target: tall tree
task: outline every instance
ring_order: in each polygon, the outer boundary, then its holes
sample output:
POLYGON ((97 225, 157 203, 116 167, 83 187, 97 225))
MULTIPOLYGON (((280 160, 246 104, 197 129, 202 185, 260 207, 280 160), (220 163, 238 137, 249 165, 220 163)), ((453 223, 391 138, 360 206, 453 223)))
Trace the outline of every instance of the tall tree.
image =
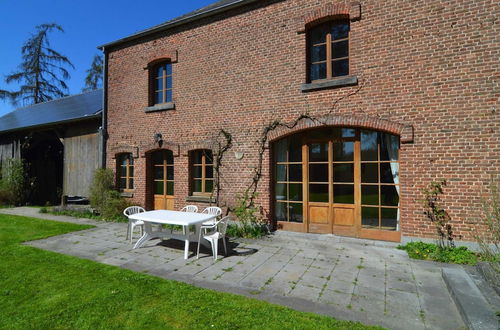
POLYGON ((103 69, 103 61, 101 56, 95 55, 91 64, 91 66, 87 71, 86 69, 87 75, 85 78, 85 87, 81 91, 89 91, 97 89, 102 87, 103 77, 102 73, 103 69))
POLYGON ((74 67, 68 58, 50 47, 50 43, 47 35, 54 30, 64 32, 61 26, 54 23, 37 25, 36 31, 25 43, 22 47, 22 62, 18 67, 18 71, 6 76, 4 82, 9 83, 15 82, 19 83, 18 91, 1 91, 0 98, 10 98, 13 105, 21 104, 26 105, 39 103, 62 97, 67 94, 68 88, 65 81, 71 77, 65 66, 74 67))

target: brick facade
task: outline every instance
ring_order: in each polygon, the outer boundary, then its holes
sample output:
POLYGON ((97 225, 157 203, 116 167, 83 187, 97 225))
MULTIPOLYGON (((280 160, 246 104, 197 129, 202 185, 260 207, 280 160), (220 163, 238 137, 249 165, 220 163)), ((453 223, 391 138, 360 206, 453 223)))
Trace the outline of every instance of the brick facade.
MULTIPOLYGON (((401 231, 404 236, 434 237, 434 228, 425 218, 421 204, 421 190, 433 180, 448 179, 444 194, 444 206, 451 216, 455 233, 463 240, 472 240, 481 214, 481 199, 492 175, 500 175, 500 122, 497 108, 498 96, 498 61, 500 57, 498 17, 498 4, 489 0, 465 1, 380 1, 343 2, 322 0, 289 0, 285 1, 262 1, 173 28, 154 36, 108 48, 108 120, 107 167, 115 169, 115 153, 131 152, 135 155, 135 188, 133 203, 146 204, 146 153, 159 147, 154 140, 154 133, 161 133, 164 141, 162 146, 174 152, 176 209, 185 205, 188 194, 188 151, 202 147, 209 147, 221 128, 232 134, 234 146, 223 156, 220 205, 233 205, 235 195, 245 190, 251 181, 258 158, 258 141, 264 127, 275 120, 290 121, 305 113, 318 117, 328 116, 329 125, 364 127, 400 135, 401 231), (358 78, 358 85, 304 92, 300 88, 306 81, 306 29, 308 24, 335 15, 350 16, 350 73, 358 78), (159 58, 173 59, 173 95, 175 110, 144 113, 148 103, 148 64, 159 58), (235 158, 235 152, 243 153, 243 159, 235 158)), ((266 149, 258 202, 267 217, 271 206, 269 153, 266 149)), ((284 128, 271 133, 271 140, 292 133, 284 128)), ((295 129, 303 129, 313 125, 303 121, 295 129)))

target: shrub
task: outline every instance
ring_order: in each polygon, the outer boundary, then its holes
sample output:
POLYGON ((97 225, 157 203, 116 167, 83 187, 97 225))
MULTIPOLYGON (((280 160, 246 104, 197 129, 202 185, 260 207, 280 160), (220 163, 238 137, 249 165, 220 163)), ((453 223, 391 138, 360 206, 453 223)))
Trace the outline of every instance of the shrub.
POLYGON ((257 238, 265 236, 269 231, 266 224, 259 215, 259 211, 250 201, 257 197, 257 193, 252 195, 246 192, 241 195, 237 196, 236 206, 233 211, 235 217, 239 220, 237 223, 228 225, 227 234, 232 237, 257 238))
POLYGON ((122 211, 128 206, 128 202, 121 196, 119 192, 114 189, 114 174, 112 170, 108 169, 99 169, 95 171, 93 181, 90 190, 89 197, 90 205, 102 216, 104 220, 123 220, 124 218, 122 211))
POLYGON ((454 243, 453 241, 454 237, 451 225, 451 219, 448 213, 440 206, 440 196, 443 192, 443 188, 446 184, 446 180, 443 179, 437 182, 431 182, 427 188, 423 190, 424 198, 423 203, 424 209, 424 213, 434 225, 436 229, 439 238, 438 243, 440 247, 454 247, 454 243))
POLYGON ((463 264, 469 264, 474 265, 477 261, 476 255, 466 247, 442 247, 432 243, 416 242, 411 242, 402 246, 398 246, 398 249, 405 250, 410 258, 414 259, 429 260, 448 263, 463 264))
POLYGON ((15 205, 20 205, 24 203, 26 195, 25 192, 25 185, 27 181, 25 175, 24 161, 18 159, 8 159, 3 162, 1 170, 0 181, 0 204, 15 205))

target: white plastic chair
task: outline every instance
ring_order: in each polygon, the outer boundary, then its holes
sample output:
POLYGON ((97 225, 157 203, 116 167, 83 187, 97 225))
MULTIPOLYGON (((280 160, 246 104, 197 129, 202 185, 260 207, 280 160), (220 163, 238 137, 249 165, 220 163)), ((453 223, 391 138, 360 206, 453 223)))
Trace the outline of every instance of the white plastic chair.
POLYGON ((201 213, 206 214, 215 215, 216 217, 212 219, 202 223, 201 228, 203 230, 206 232, 207 229, 213 228, 213 227, 217 221, 217 219, 222 213, 222 212, 221 208, 212 206, 214 207, 208 207, 204 209, 201 213))
MULTIPOLYGON (((215 222, 213 226, 210 226, 210 228, 215 230, 203 236, 203 238, 210 242, 214 259, 217 260, 218 256, 218 239, 222 239, 223 241, 225 256, 227 256, 226 236, 226 232, 229 218, 231 218, 228 215, 220 220, 215 222)), ((199 257, 200 245, 202 237, 202 230, 200 232, 197 250, 197 260, 199 257)), ((207 225, 207 229, 209 228, 207 225)))
POLYGON ((129 218, 129 216, 135 214, 145 212, 145 209, 139 206, 131 206, 126 208, 123 212, 123 213, 129 220, 129 221, 127 229, 127 239, 130 239, 130 243, 132 243, 132 238, 134 229, 136 226, 140 226, 141 232, 141 237, 144 233, 144 222, 140 220, 134 220, 129 218))
POLYGON ((195 205, 187 205, 180 210, 182 212, 196 212, 194 213, 198 212, 198 207, 195 205))

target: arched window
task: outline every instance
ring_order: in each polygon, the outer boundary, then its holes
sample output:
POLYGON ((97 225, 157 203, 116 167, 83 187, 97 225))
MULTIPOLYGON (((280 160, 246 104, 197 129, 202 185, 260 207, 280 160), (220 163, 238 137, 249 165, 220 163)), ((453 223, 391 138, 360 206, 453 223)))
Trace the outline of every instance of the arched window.
POLYGON ((117 175, 116 174, 117 182, 117 188, 122 191, 126 192, 134 190, 134 159, 131 153, 121 153, 116 156, 117 167, 116 171, 117 175))
POLYGON ((169 61, 164 61, 153 65, 150 68, 150 104, 151 106, 163 104, 167 103, 172 102, 172 63, 169 61))
POLYGON ((191 195, 196 196, 211 195, 214 187, 214 179, 213 156, 211 150, 204 149, 202 150, 195 150, 190 152, 190 161, 191 195))
POLYGON ((308 50, 308 80, 310 82, 344 76, 349 74, 349 35, 350 25, 347 19, 329 21, 315 26, 307 30, 308 50))

